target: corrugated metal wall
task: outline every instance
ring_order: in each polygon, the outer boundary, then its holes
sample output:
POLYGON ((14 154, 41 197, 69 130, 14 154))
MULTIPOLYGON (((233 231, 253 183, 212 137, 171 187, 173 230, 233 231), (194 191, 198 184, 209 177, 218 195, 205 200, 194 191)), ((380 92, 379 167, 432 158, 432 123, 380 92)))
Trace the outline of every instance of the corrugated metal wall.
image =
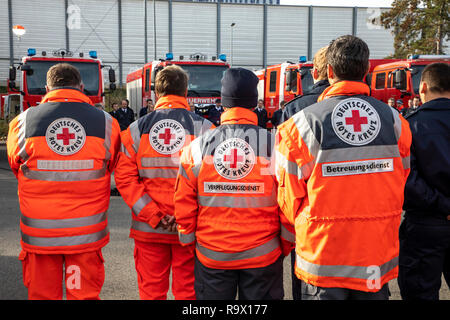
POLYGON ((225 53, 229 59, 228 62, 232 60, 233 66, 241 66, 250 68, 254 67, 258 67, 262 65, 263 53, 263 7, 254 5, 226 4, 221 6, 221 43, 222 53, 225 53), (231 57, 231 26, 232 21, 236 24, 233 28, 233 57, 231 57))
POLYGON ((10 63, 9 40, 9 28, 8 9, 8 5, 7 1, 0 1, 0 84, 5 83, 6 79, 8 75, 8 71, 10 63))
POLYGON ((177 56, 183 55, 185 57, 189 57, 190 54, 197 53, 201 53, 205 54, 209 57, 216 55, 217 47, 216 35, 217 7, 215 4, 202 4, 200 9, 197 3, 173 3, 173 22, 172 26, 173 34, 173 53, 177 56))
POLYGON ((371 56, 379 58, 385 57, 390 55, 394 53, 393 38, 389 31, 377 25, 372 24, 371 21, 374 18, 379 17, 383 10, 375 8, 358 8, 357 13, 357 29, 356 36, 363 38, 370 48, 371 56))
MULTIPOLYGON (((368 42, 373 58, 381 58, 393 52, 393 38, 389 31, 374 26, 367 22, 377 13, 371 9, 359 8, 355 11, 351 8, 313 7, 311 25, 309 19, 310 8, 298 6, 251 5, 216 3, 193 3, 178 1, 160 1, 155 1, 156 11, 156 59, 163 58, 170 49, 175 57, 200 52, 210 57, 217 54, 225 53, 234 66, 241 66, 253 69, 286 61, 297 61, 300 55, 312 55, 320 48, 338 36, 354 32, 368 42), (307 36, 312 25, 311 39, 307 36), (231 34, 233 34, 233 46, 231 46, 231 34), (231 47, 233 47, 233 57, 231 57, 231 47), (236 24, 232 29, 231 22, 236 24)), ((22 25, 27 29, 27 33, 20 42, 14 37, 14 51, 16 60, 25 54, 28 47, 34 47, 39 51, 66 48, 67 41, 70 50, 87 52, 91 50, 97 50, 99 58, 105 63, 112 65, 116 70, 117 77, 122 74, 122 82, 125 83, 126 75, 140 66, 145 62, 144 13, 144 0, 11 0, 13 13, 12 23, 22 25), (70 24, 66 38, 66 2, 69 9, 68 20, 70 24), (120 43, 119 30, 121 24, 122 43, 120 43)), ((2 0, 0 4, 0 83, 4 84, 8 73, 9 57, 9 44, 8 1, 2 0)), ((147 0, 147 56, 149 61, 154 60, 153 0, 147 0)))
POLYGON ((323 47, 327 45, 334 39, 341 35, 352 34, 352 16, 353 8, 339 8, 317 7, 313 7, 313 19, 312 26, 313 30, 312 41, 312 50, 313 54, 323 47))
POLYGON ((286 61, 290 61, 294 62, 298 61, 299 56, 307 56, 308 52, 308 8, 304 7, 298 7, 285 6, 281 7, 269 7, 267 20, 268 24, 267 45, 267 64, 271 65, 286 61), (283 17, 281 20, 279 16, 283 17))

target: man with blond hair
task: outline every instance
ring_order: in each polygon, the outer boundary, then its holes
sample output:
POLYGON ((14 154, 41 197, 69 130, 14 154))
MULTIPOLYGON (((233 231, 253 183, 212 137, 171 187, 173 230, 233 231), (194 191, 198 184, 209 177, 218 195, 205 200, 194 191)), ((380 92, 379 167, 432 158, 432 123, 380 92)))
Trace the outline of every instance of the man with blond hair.
MULTIPOLYGON (((326 54, 328 46, 326 46, 318 50, 313 59, 313 68, 311 69, 311 73, 314 80, 314 84, 311 91, 307 94, 300 96, 286 104, 283 110, 279 121, 277 125, 279 125, 293 116, 293 115, 307 107, 317 102, 317 99, 324 90, 329 87, 329 84, 327 76, 327 65, 326 54)), ((294 271, 295 259, 295 249, 291 252, 292 280, 292 291, 294 300, 301 300, 301 295, 300 288, 301 282, 295 275, 294 271)))
POLYGON ((186 72, 178 66, 173 65, 163 68, 157 75, 155 81, 155 91, 157 100, 154 111, 132 123, 128 128, 121 133, 122 146, 115 174, 116 185, 122 197, 132 210, 132 222, 130 236, 135 242, 134 254, 140 298, 144 300, 163 300, 167 298, 170 271, 172 270, 172 292, 176 300, 188 300, 195 299, 194 284, 194 246, 183 247, 179 242, 174 214, 174 199, 175 183, 180 162, 180 150, 198 136, 214 126, 211 122, 192 112, 186 99, 187 94, 188 78, 186 72))
POLYGON ((310 71, 314 80, 314 84, 310 92, 306 94, 300 96, 286 104, 281 117, 279 124, 289 119, 296 113, 312 104, 316 103, 318 98, 323 91, 329 86, 327 75, 327 63, 326 54, 328 46, 326 46, 318 50, 313 59, 313 67, 310 71))

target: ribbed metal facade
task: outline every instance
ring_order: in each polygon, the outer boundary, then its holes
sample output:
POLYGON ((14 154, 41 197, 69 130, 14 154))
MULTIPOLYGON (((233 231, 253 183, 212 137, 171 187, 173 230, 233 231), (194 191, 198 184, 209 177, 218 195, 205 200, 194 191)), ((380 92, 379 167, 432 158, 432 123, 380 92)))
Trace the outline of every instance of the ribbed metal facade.
POLYGON ((224 53, 232 65, 255 69, 287 61, 297 62, 300 55, 311 59, 315 52, 338 36, 352 33, 363 38, 371 48, 371 58, 382 58, 393 53, 393 37, 389 31, 371 24, 370 20, 381 13, 382 9, 291 6, 256 4, 251 5, 219 2, 159 1, 147 0, 147 24, 145 24, 144 0, 0 0, 0 83, 5 84, 12 49, 16 63, 29 47, 50 52, 55 49, 68 48, 76 53, 97 50, 99 58, 106 64, 112 65, 116 71, 119 82, 125 83, 126 75, 148 61, 154 60, 156 43, 156 59, 164 58, 170 50, 176 58, 182 55, 186 57, 194 53, 203 53, 209 57, 224 53), (10 23, 23 25, 27 31, 20 41, 14 36, 11 45, 10 41, 10 23), (13 16, 7 15, 10 9, 13 16))

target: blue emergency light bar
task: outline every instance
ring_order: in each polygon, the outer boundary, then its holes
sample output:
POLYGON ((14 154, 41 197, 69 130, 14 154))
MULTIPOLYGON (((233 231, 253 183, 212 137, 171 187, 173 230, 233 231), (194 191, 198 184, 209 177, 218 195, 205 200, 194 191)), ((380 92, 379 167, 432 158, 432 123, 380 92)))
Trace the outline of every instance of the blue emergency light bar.
POLYGON ((307 61, 307 57, 305 56, 300 56, 299 58, 299 62, 302 63, 306 63, 307 61))
POLYGON ((226 62, 226 55, 224 54, 220 54, 218 58, 220 58, 218 59, 224 62, 226 62))
POLYGON ((89 56, 93 59, 97 59, 97 51, 93 50, 91 51, 89 51, 89 56))
POLYGON ((28 48, 27 53, 28 56, 32 56, 36 55, 36 49, 34 48, 28 48))
POLYGON ((166 60, 173 60, 174 56, 173 58, 173 53, 169 53, 171 52, 167 53, 166 54, 166 60))

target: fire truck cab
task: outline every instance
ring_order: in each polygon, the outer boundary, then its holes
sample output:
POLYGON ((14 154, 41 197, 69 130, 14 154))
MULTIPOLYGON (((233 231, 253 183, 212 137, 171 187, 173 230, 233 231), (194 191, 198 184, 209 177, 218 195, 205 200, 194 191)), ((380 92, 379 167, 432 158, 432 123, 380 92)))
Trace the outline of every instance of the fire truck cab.
MULTIPOLYGON (((115 73, 111 66, 107 65, 103 65, 97 57, 97 51, 89 51, 89 58, 84 58, 84 53, 80 52, 78 57, 73 57, 73 52, 63 49, 51 51, 53 56, 48 56, 46 51, 43 51, 40 56, 36 56, 36 50, 30 47, 27 56, 23 57, 18 66, 12 65, 9 70, 8 89, 8 95, 5 101, 6 105, 13 100, 16 95, 20 94, 20 103, 17 112, 22 112, 31 107, 37 106, 40 102, 46 93, 46 76, 49 68, 58 63, 68 63, 76 67, 80 72, 84 88, 84 93, 90 98, 93 103, 97 103, 104 102, 104 81, 102 71, 104 67, 109 67, 109 78, 111 91, 115 89, 115 73), (20 85, 20 89, 16 89, 16 70, 21 70, 20 85)), ((12 112, 12 107, 9 111, 12 112)))
POLYGON ((371 83, 371 88, 372 96, 386 103, 392 96, 396 101, 399 99, 403 100, 403 106, 408 108, 408 100, 419 94, 419 85, 423 69, 429 64, 437 62, 441 62, 450 64, 450 56, 440 55, 413 55, 404 60, 398 60, 390 63, 378 65, 374 68, 371 83))
MULTIPOLYGON (((300 56, 299 63, 287 62, 275 65, 269 66, 265 69, 255 71, 255 74, 259 77, 258 90, 258 98, 264 100, 264 105, 268 114, 268 118, 270 119, 275 111, 279 109, 280 102, 283 101, 289 102, 297 96, 305 94, 311 90, 314 83, 312 76, 310 72, 313 66, 312 62, 308 62, 305 56, 300 56)), ((273 125, 269 122, 266 127, 270 129, 273 125)))
MULTIPOLYGON (((314 81, 311 72, 313 68, 313 63, 307 60, 305 56, 301 56, 298 63, 287 62, 276 65, 269 66, 265 69, 259 70, 254 72, 259 77, 258 91, 259 99, 263 99, 265 107, 268 113, 269 120, 275 111, 279 109, 280 102, 283 101, 289 102, 297 96, 307 94, 313 89, 314 81)), ((399 59, 370 59, 370 65, 369 72, 364 81, 370 86, 372 81, 372 74, 374 69, 380 65, 395 61, 402 61, 399 59)), ((269 122, 267 126, 269 128, 273 127, 269 122)))
POLYGON ((166 59, 161 59, 157 61, 149 62, 139 69, 128 74, 126 79, 127 87, 127 97, 130 102, 130 106, 137 115, 140 108, 146 105, 146 101, 149 97, 156 103, 157 99, 154 89, 156 74, 165 67, 171 65, 177 65, 187 72, 189 78, 187 99, 189 104, 194 104, 197 113, 202 114, 206 119, 208 116, 209 107, 214 104, 216 99, 220 98, 221 94, 221 80, 225 71, 229 68, 225 55, 213 56, 209 61, 206 55, 199 53, 192 54, 187 60, 184 56, 180 56, 178 60, 173 60, 173 53, 166 53, 166 59))

